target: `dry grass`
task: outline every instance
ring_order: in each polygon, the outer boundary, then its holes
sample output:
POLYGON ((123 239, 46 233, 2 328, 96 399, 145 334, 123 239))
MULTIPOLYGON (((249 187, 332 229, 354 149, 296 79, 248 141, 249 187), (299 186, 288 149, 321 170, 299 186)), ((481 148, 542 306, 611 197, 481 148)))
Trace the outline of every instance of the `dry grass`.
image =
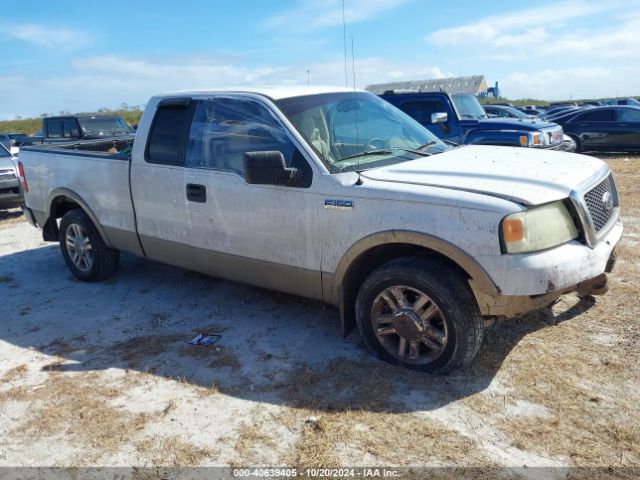
POLYGON ((411 413, 397 413, 372 412, 364 410, 330 413, 303 409, 294 412, 288 411, 281 415, 280 421, 293 431, 298 433, 298 438, 289 452, 285 463, 303 468, 310 467, 336 467, 354 460, 358 463, 402 466, 421 465, 442 465, 466 463, 474 465, 489 465, 479 453, 473 440, 431 419, 411 413))
POLYGON ((113 345, 110 349, 110 353, 118 354, 127 364, 128 368, 135 368, 141 365, 144 360, 159 355, 168 351, 172 345, 178 344, 179 342, 184 341, 184 335, 175 334, 173 335, 155 335, 135 337, 113 345))
POLYGON ((5 391, 0 392, 0 405, 8 401, 26 401, 29 397, 29 389, 25 386, 19 386, 13 387, 5 391))
MULTIPOLYGON (((330 467, 358 463, 368 465, 372 463, 406 466, 420 464, 452 464, 462 456, 479 464, 488 464, 477 452, 476 443, 456 431, 426 417, 411 413, 392 413, 391 397, 395 392, 390 379, 403 372, 385 364, 374 366, 340 358, 333 361, 322 371, 304 364, 292 372, 287 379, 274 387, 292 408, 283 408, 274 419, 294 436, 293 444, 286 448, 282 464, 300 467, 330 467)), ((261 420, 258 414, 243 426, 235 447, 243 462, 259 459, 265 448, 277 449, 274 445, 284 448, 277 429, 273 429, 273 418, 261 420)))
POLYGON ((259 409, 256 408, 248 417, 248 421, 240 426, 238 430, 238 435, 235 441, 234 448, 234 452, 238 459, 238 466, 255 465, 266 465, 270 463, 269 460, 270 455, 273 451, 277 451, 280 443, 278 438, 273 435, 272 429, 266 420, 260 416, 259 409))
POLYGON ((28 368, 26 364, 20 364, 8 370, 3 376, 0 380, 2 382, 9 382, 15 380, 24 376, 28 372, 28 368))
MULTIPOLYGON (((520 324, 498 328, 497 334, 490 337, 486 349, 500 349, 500 343, 512 343, 507 337, 521 328, 535 324, 542 327, 526 335, 512 350, 502 372, 508 380, 512 398, 525 400, 545 407, 549 413, 547 418, 519 416, 500 420, 498 424, 516 447, 545 454, 568 457, 570 464, 577 466, 640 466, 640 384, 640 334, 637 280, 639 276, 640 250, 632 240, 640 235, 639 160, 612 159, 609 163, 615 175, 621 198, 623 220, 630 219, 625 222, 626 236, 618 248, 620 259, 612 276, 611 291, 589 308, 570 296, 553 309, 553 315, 546 311, 535 312, 516 321, 520 324), (581 313, 573 318, 563 317, 562 311, 573 306, 581 313)), ((483 411, 497 410, 499 399, 489 399, 485 394, 483 411)))
POLYGON ((143 464, 166 467, 198 466, 204 460, 215 455, 216 451, 212 449, 198 447, 191 443, 184 441, 177 435, 150 438, 146 438, 135 443, 136 448, 143 464))
POLYGON ((114 452, 122 445, 128 443, 134 434, 143 429, 149 418, 147 414, 133 414, 125 410, 112 407, 108 402, 120 396, 119 388, 105 386, 97 374, 73 375, 55 373, 50 375, 46 382, 38 388, 30 391, 20 399, 31 401, 29 420, 13 434, 34 439, 54 435, 59 435, 69 442, 89 446, 102 452, 114 452))
POLYGON ((217 368, 230 367, 236 369, 241 367, 240 363, 236 356, 227 349, 223 347, 190 345, 186 345, 179 349, 179 355, 186 356, 199 360, 208 361, 207 365, 211 368, 217 368))

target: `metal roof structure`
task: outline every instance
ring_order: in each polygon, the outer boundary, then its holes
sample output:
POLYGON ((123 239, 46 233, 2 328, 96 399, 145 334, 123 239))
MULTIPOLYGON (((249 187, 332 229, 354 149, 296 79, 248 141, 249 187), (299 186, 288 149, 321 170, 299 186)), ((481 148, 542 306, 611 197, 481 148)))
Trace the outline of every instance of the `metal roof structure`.
POLYGON ((424 92, 443 91, 449 93, 469 93, 476 95, 486 92, 488 87, 486 79, 484 75, 475 75, 474 76, 458 77, 437 79, 396 82, 367 85, 366 90, 376 94, 382 94, 388 91, 417 91, 424 92))

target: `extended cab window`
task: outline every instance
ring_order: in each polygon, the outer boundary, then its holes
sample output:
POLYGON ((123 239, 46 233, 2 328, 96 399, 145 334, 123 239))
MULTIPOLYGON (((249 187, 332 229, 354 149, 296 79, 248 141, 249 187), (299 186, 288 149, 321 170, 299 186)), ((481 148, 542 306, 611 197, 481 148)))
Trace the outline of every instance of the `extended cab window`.
POLYGON ((161 102, 158 107, 150 132, 147 148, 146 160, 150 163, 178 166, 184 166, 187 134, 193 112, 189 102, 181 102, 164 104, 161 102))
POLYGON ((275 115, 259 102, 252 99, 232 97, 219 97, 197 102, 190 132, 186 167, 232 171, 244 175, 244 154, 248 152, 269 151, 279 151, 283 154, 287 167, 295 167, 302 171, 304 177, 310 180, 310 167, 290 139, 285 129, 275 115))

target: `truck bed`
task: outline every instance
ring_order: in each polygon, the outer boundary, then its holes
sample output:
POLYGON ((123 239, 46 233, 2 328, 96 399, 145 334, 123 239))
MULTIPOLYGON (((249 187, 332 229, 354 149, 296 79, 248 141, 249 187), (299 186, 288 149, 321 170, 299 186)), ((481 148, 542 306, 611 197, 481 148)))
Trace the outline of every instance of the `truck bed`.
POLYGON ((130 155, 134 137, 119 137, 100 140, 78 141, 25 147, 21 149, 19 160, 23 165, 29 189, 29 205, 41 226, 48 219, 51 207, 58 195, 71 195, 83 201, 96 219, 109 243, 114 246, 119 246, 123 239, 129 239, 136 233, 134 215, 129 185, 130 155))

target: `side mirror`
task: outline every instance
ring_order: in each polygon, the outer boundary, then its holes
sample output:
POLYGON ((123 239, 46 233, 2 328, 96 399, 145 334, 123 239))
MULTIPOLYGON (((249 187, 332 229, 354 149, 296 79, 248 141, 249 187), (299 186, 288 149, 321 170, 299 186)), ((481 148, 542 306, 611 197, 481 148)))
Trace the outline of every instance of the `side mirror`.
POLYGON ((448 114, 445 112, 435 112, 437 113, 432 113, 431 118, 431 123, 433 124, 446 123, 448 120, 448 114))
POLYGON ((246 152, 244 155, 244 167, 245 181, 249 184, 276 185, 286 185, 290 186, 295 185, 298 179, 298 171, 296 168, 286 167, 284 158, 281 152, 277 151, 257 151, 255 152, 246 152))

